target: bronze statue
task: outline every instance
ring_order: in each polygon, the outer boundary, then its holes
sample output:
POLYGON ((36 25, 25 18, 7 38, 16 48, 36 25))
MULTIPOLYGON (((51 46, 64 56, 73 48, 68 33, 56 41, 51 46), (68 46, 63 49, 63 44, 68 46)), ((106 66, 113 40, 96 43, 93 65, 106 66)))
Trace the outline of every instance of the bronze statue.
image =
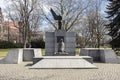
POLYGON ((50 10, 55 20, 58 20, 58 29, 61 29, 62 24, 61 19, 62 21, 62 16, 60 15, 55 15, 57 14, 53 11, 52 7, 51 10, 50 10))

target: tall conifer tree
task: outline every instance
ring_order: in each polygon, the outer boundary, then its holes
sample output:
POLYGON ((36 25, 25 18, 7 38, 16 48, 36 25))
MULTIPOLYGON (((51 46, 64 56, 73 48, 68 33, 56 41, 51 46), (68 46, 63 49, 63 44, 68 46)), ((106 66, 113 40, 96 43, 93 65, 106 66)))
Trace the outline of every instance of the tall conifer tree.
POLYGON ((112 38, 112 41, 110 43, 112 46, 112 48, 119 47, 120 47, 120 0, 108 0, 109 2, 108 6, 107 4, 107 10, 109 10, 105 12, 109 15, 107 17, 109 20, 109 25, 108 23, 107 27, 109 30, 109 34, 112 38))

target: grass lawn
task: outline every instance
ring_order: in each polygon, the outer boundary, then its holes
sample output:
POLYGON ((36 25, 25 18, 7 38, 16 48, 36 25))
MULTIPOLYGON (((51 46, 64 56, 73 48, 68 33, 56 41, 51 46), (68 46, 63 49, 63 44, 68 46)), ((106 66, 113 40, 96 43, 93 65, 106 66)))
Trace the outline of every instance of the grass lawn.
POLYGON ((42 53, 42 55, 45 55, 45 49, 41 49, 42 53))
MULTIPOLYGON (((0 49, 0 57, 5 57, 10 49, 0 49)), ((79 48, 76 48, 76 54, 79 55, 79 48)), ((42 55, 45 55, 45 49, 42 49, 42 55)))
POLYGON ((0 49, 0 57, 5 57, 10 49, 0 49))
POLYGON ((76 55, 79 55, 80 51, 80 48, 76 48, 76 55))

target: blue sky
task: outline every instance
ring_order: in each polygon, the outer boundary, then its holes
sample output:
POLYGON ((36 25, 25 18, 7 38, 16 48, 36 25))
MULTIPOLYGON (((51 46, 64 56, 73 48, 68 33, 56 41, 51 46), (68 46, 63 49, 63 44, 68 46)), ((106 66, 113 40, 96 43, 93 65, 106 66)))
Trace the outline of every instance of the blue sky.
POLYGON ((102 11, 101 10, 102 14, 105 14, 106 8, 107 3, 108 5, 108 1, 106 0, 104 0, 102 3, 101 9, 102 11))

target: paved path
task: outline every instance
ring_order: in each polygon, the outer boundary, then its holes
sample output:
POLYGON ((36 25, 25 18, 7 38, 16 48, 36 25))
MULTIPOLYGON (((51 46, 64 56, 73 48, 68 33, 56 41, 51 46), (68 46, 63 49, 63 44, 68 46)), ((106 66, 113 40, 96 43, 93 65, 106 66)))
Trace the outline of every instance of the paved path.
POLYGON ((95 63, 95 65, 100 69, 28 69, 29 65, 26 66, 26 63, 23 63, 18 65, 16 64, 0 64, 0 80, 120 80, 120 64, 111 64, 95 63))

